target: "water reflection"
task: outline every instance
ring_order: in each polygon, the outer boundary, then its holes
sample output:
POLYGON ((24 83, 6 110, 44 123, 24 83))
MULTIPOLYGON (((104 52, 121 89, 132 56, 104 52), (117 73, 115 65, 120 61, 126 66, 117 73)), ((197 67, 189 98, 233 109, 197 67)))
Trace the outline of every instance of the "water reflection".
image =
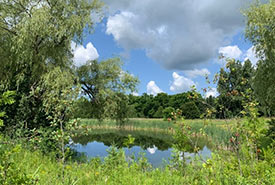
POLYGON ((143 149, 152 148, 156 147, 160 150, 167 150, 172 147, 173 139, 171 135, 169 134, 152 132, 136 131, 114 130, 109 130, 97 129, 99 130, 94 130, 87 135, 81 135, 77 137, 72 138, 74 142, 74 143, 78 143, 83 145, 87 145, 89 143, 95 141, 104 143, 104 145, 109 146, 115 146, 119 148, 128 147, 125 145, 125 141, 128 137, 128 135, 132 135, 135 138, 134 143, 129 146, 130 148, 134 146, 139 146, 143 149))
MULTIPOLYGON (((134 154, 136 157, 140 156, 140 153, 144 153, 148 161, 155 167, 161 166, 164 160, 168 161, 171 157, 172 152, 173 138, 170 134, 164 133, 151 132, 137 131, 113 130, 94 130, 87 135, 81 135, 77 137, 72 138, 75 145, 73 148, 79 152, 83 152, 89 157, 98 157, 105 158, 108 154, 107 149, 111 146, 115 146, 119 148, 123 148, 127 156, 134 154), (129 134, 135 138, 134 143, 129 146, 125 146, 125 141, 128 137, 129 134)), ((198 142, 198 147, 202 150, 198 153, 204 157, 207 158, 211 156, 210 146, 208 141, 202 138, 198 142)), ((190 151, 186 151, 184 154, 185 157, 193 157, 194 155, 193 151, 191 148, 190 151)))
POLYGON ((153 148, 149 148, 151 147, 147 148, 147 150, 150 154, 154 154, 156 152, 157 148, 154 144, 153 148))

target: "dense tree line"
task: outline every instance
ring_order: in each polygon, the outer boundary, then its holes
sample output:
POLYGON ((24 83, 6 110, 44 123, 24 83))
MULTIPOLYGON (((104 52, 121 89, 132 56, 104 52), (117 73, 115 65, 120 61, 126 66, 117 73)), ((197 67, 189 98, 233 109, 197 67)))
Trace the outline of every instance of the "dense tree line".
POLYGON ((160 93, 155 96, 146 94, 145 93, 141 96, 137 96, 129 95, 129 104, 133 110, 133 114, 130 116, 134 117, 155 118, 166 118, 171 117, 170 113, 177 110, 181 110, 184 117, 188 119, 199 118, 201 114, 205 111, 205 106, 203 103, 203 99, 201 95, 197 98, 193 98, 192 91, 173 95, 169 95, 165 93, 160 93))
MULTIPOLYGON (((180 111, 182 115, 187 119, 194 119, 203 117, 207 115, 210 110, 211 112, 211 118, 225 119, 244 116, 240 113, 245 109, 244 105, 248 102, 256 101, 261 103, 258 104, 259 114, 263 116, 267 116, 274 115, 274 112, 271 107, 267 107, 265 103, 260 102, 258 97, 254 90, 255 86, 255 78, 260 69, 256 66, 253 66, 249 60, 242 61, 226 58, 227 63, 225 68, 221 68, 219 72, 216 76, 217 88, 219 95, 216 97, 211 96, 206 98, 197 92, 193 91, 186 92, 173 95, 169 95, 165 93, 160 93, 155 96, 144 93, 140 96, 129 95, 125 97, 117 107, 121 114, 124 113, 121 117, 143 118, 165 118, 163 119, 171 118, 171 112, 180 111)), ((82 97, 76 101, 76 107, 75 117, 90 118, 98 118, 98 112, 100 109, 96 106, 92 106, 93 99, 86 98, 82 97)))
MULTIPOLYGON (((204 100, 201 95, 194 99, 193 92, 189 91, 191 92, 187 92, 174 95, 169 95, 165 93, 160 93, 155 96, 146 94, 146 93, 140 96, 128 95, 125 99, 126 102, 124 104, 120 104, 120 110, 128 114, 124 116, 135 118, 167 118, 171 117, 171 112, 178 110, 182 111, 183 116, 188 119, 200 118, 200 115, 204 113, 206 107, 203 102, 204 100)), ((90 101, 86 98, 82 97, 76 101, 76 107, 75 117, 90 118, 97 118, 96 110, 91 105, 90 101)))

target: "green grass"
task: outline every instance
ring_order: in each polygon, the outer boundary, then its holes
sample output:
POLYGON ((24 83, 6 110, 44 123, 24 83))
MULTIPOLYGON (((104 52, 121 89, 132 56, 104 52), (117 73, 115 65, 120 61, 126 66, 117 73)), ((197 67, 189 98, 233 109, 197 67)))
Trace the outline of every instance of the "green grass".
MULTIPOLYGON (((162 119, 155 119, 133 118, 135 119, 130 119, 122 126, 118 125, 115 121, 111 120, 106 120, 100 121, 93 119, 80 119, 80 124, 82 128, 94 130, 99 130, 103 129, 108 130, 108 129, 113 130, 115 129, 133 131, 146 131, 161 132, 168 133, 172 134, 175 126, 173 122, 165 121, 162 119)), ((218 119, 208 120, 196 119, 194 120, 185 120, 183 121, 190 125, 191 129, 194 133, 199 133, 201 128, 203 128, 205 132, 212 140, 216 144, 221 144, 226 145, 229 139, 232 134, 231 128, 233 124, 235 124, 239 121, 238 119, 224 120, 216 120, 218 119)))
POLYGON ((107 157, 102 162, 99 158, 95 158, 88 162, 84 163, 80 163, 69 161, 67 161, 64 167, 64 179, 62 176, 63 165, 54 158, 49 155, 45 156, 38 151, 33 151, 23 150, 18 153, 10 156, 10 160, 14 162, 21 171, 26 173, 31 178, 35 179, 36 184, 47 185, 57 185, 61 184, 70 185, 74 184, 83 185, 122 184, 120 185, 144 184, 181 184, 185 178, 178 173, 174 173, 167 168, 162 170, 150 168, 144 160, 137 161, 129 165, 125 158, 124 152, 114 152, 107 157))
MULTIPOLYGON (((164 121, 160 119, 130 119, 123 124, 122 123, 122 127, 127 128, 138 129, 161 129, 163 130, 168 129, 173 126, 173 123, 172 122, 164 121)), ((99 121, 95 119, 80 119, 80 125, 91 127, 111 127, 115 128, 116 127, 121 127, 116 121, 112 120, 107 120, 99 121)))
MULTIPOLYGON (((8 161, 12 162, 21 173, 27 174, 28 178, 34 179, 34 184, 49 185, 72 185, 76 184, 81 185, 99 185, 108 184, 113 185, 117 184, 122 185, 162 185, 203 184, 275 184, 275 171, 270 164, 264 161, 256 161, 252 164, 255 165, 251 175, 251 166, 252 162, 248 160, 242 160, 240 165, 243 170, 243 174, 239 173, 235 163, 235 156, 230 152, 212 156, 212 159, 204 163, 198 162, 193 162, 188 164, 183 168, 178 169, 177 165, 171 166, 167 166, 161 169, 154 169, 149 166, 145 159, 142 158, 136 162, 128 163, 125 158, 125 154, 121 150, 117 151, 111 150, 106 158, 102 161, 98 158, 94 158, 90 161, 83 163, 75 162, 70 160, 66 162, 64 167, 56 158, 49 154, 43 155, 38 151, 23 149, 16 152, 11 152, 8 161)), ((7 147, 5 151, 10 151, 7 147)))

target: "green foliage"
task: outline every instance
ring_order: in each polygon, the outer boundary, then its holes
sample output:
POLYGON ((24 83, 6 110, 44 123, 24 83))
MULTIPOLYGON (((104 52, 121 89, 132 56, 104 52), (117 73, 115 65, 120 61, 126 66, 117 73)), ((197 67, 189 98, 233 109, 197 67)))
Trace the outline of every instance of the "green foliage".
POLYGON ((256 72, 256 74, 253 85, 254 91, 257 98, 260 103, 262 104, 265 115, 270 116, 274 116, 275 114, 274 109, 275 111, 275 103, 274 98, 275 100, 274 94, 275 88, 274 81, 275 77, 274 73, 275 67, 275 60, 274 58, 273 62, 263 61, 259 61, 256 72))
MULTIPOLYGON (((175 139, 178 141, 175 146, 176 152, 172 161, 171 167, 177 170, 184 175, 188 182, 194 184, 263 184, 270 184, 274 183, 275 178, 271 176, 275 173, 274 167, 275 163, 274 156, 275 158, 274 142, 269 143, 267 147, 263 141, 265 140, 267 128, 266 123, 263 119, 257 119, 258 112, 256 107, 257 103, 250 102, 245 105, 243 113, 247 116, 246 120, 239 122, 232 127, 233 134, 230 139, 230 146, 229 150, 224 150, 220 149, 212 153, 212 157, 206 161, 199 157, 197 160, 193 161, 188 166, 184 161, 184 154, 180 151, 186 151, 188 148, 190 140, 189 139, 192 133, 189 128, 189 125, 180 120, 175 122, 179 126, 175 132, 175 139), (192 175, 193 172, 197 175, 192 175)), ((196 150, 195 143, 191 142, 192 149, 196 150)))
POLYGON ((191 119, 200 118, 200 114, 201 115, 199 110, 195 103, 193 102, 188 102, 184 104, 183 104, 181 109, 183 116, 187 119, 191 119))
POLYGON ((5 120, 5 125, 4 129, 12 135, 17 135, 12 131, 20 129, 22 133, 30 129, 49 126, 43 105, 45 92, 37 90, 39 84, 43 81, 42 77, 51 71, 56 67, 60 67, 63 71, 68 70, 72 64, 71 42, 73 39, 76 43, 80 43, 86 31, 91 32, 93 27, 91 13, 97 13, 100 9, 102 4, 95 0, 82 0, 78 1, 72 0, 65 1, 47 0, 36 1, 30 0, 19 1, 8 0, 0 2, 0 10, 1 14, 0 25, 0 81, 0 93, 10 90, 16 91, 15 102, 12 106, 4 107, 4 110, 8 116, 5 120), (33 92, 39 91, 39 94, 33 92))
POLYGON ((113 148, 109 150, 109 155, 102 161, 98 158, 93 158, 90 162, 84 163, 76 163, 72 161, 67 161, 65 168, 65 180, 63 181, 60 175, 62 170, 62 165, 51 156, 47 155, 43 155, 37 151, 22 150, 20 153, 11 155, 10 159, 14 161, 22 171, 24 171, 28 174, 34 174, 37 184, 63 184, 67 185, 76 184, 86 185, 93 184, 120 184, 124 185, 133 184, 146 184, 150 185, 159 184, 182 184, 185 178, 171 171, 167 168, 162 170, 158 169, 152 169, 144 158, 140 158, 130 164, 126 161, 124 151, 113 148))
POLYGON ((274 141, 275 139, 275 119, 270 119, 272 120, 268 121, 269 127, 268 126, 267 136, 272 140, 270 141, 274 141))
POLYGON ((254 46, 257 55, 260 59, 258 63, 257 68, 256 74, 253 86, 257 98, 264 107, 267 115, 270 116, 274 115, 275 105, 275 99, 274 95, 275 87, 274 82, 275 76, 274 72, 275 68, 275 31, 274 27, 275 17, 274 13, 275 5, 275 0, 269 0, 268 3, 263 4, 259 3, 254 4, 244 11, 244 15, 246 16, 246 28, 245 32, 246 38, 250 40, 254 46))
POLYGON ((73 75, 67 71, 60 70, 62 68, 57 67, 42 77, 42 82, 38 86, 35 93, 40 94, 41 90, 44 92, 43 101, 43 107, 47 116, 47 121, 50 123, 51 137, 48 134, 47 138, 55 140, 57 143, 61 144, 60 149, 64 150, 64 145, 68 142, 69 138, 70 130, 74 128, 72 122, 69 122, 70 115, 72 114, 73 106, 73 101, 78 97, 80 87, 75 86, 75 81, 73 75))
POLYGON ((248 90, 252 88, 252 80, 255 74, 255 71, 250 61, 249 60, 245 61, 243 65, 240 61, 236 61, 235 59, 227 59, 226 69, 221 68, 219 73, 218 86, 217 88, 219 93, 220 94, 218 98, 216 107, 217 111, 217 118, 231 118, 237 116, 241 116, 240 113, 244 108, 243 106, 243 102, 247 102, 255 99, 252 93, 248 94, 248 90))
MULTIPOLYGON (((13 97, 15 94, 16 93, 12 91, 8 91, 6 92, 5 92, 1 95, 0 93, 0 109, 1 107, 1 106, 8 105, 10 105, 14 103, 14 101, 13 97)), ((3 121, 1 118, 5 117, 5 115, 6 113, 2 111, 0 111, 0 127, 4 126, 3 121)))
POLYGON ((187 103, 188 102, 193 102, 197 108, 199 112, 196 114, 200 115, 194 117, 196 118, 205 112, 206 107, 203 102, 204 102, 204 100, 200 94, 193 92, 190 91, 188 92, 172 95, 168 95, 165 93, 160 93, 155 96, 146 94, 144 93, 143 95, 139 96, 135 96, 129 95, 129 104, 133 106, 134 106, 137 117, 146 118, 163 118, 163 110, 169 107, 171 107, 175 109, 182 109, 183 104, 187 103))
POLYGON ((122 70, 122 61, 118 58, 115 58, 99 62, 95 60, 93 61, 88 61, 87 64, 80 67, 75 71, 78 77, 83 91, 85 95, 89 97, 89 100, 93 106, 93 113, 94 117, 101 120, 106 117, 113 118, 119 122, 123 122, 127 118, 128 112, 128 98, 124 93, 134 92, 137 84, 138 83, 138 79, 134 77, 129 73, 122 70))
POLYGON ((162 106, 159 106, 159 107, 155 113, 154 113, 153 117, 156 118, 163 118, 163 110, 164 110, 162 106))
POLYGON ((122 126, 127 120, 125 120, 129 117, 130 111, 128 101, 128 96, 122 93, 117 93, 112 96, 116 96, 114 98, 110 98, 112 99, 110 103, 109 101, 111 100, 109 98, 107 102, 108 105, 106 106, 108 111, 112 110, 113 112, 112 114, 111 112, 110 118, 116 120, 116 122, 122 126))
POLYGON ((94 106, 90 103, 88 99, 84 97, 81 97, 77 99, 74 102, 73 118, 92 118, 97 117, 94 114, 95 110, 93 110, 94 108, 94 106))
POLYGON ((163 119, 166 120, 170 119, 171 121, 172 117, 172 113, 176 110, 172 107, 168 107, 164 109, 163 112, 163 119))
POLYGON ((23 184, 30 185, 35 184, 36 181, 34 177, 30 175, 28 175, 21 170, 15 162, 15 161, 11 159, 11 156, 16 154, 21 153, 21 149, 20 145, 18 145, 13 148, 9 151, 10 150, 3 150, 3 149, 0 144, 0 184, 4 185, 17 184, 23 184))
POLYGON ((274 35, 275 35, 274 27, 275 17, 274 12, 275 2, 274 0, 270 0, 266 3, 262 3, 264 4, 259 3, 259 2, 252 5, 246 10, 245 9, 244 14, 246 17, 246 28, 245 33, 246 37, 250 40, 255 47, 257 53, 262 59, 273 60, 274 63, 274 47, 275 39, 274 35))
MULTIPOLYGON (((35 178, 32 178, 34 177, 28 175, 20 169, 14 161, 10 159, 11 155, 15 154, 20 153, 21 149, 21 145, 17 145, 11 149, 4 146, 3 145, 3 144, 7 144, 9 143, 4 143, 4 138, 3 140, 1 133, 0 135, 0 184, 6 185, 13 184, 26 184, 28 185, 35 184, 35 178)), ((15 102, 13 98, 16 92, 12 91, 7 91, 0 95, 0 108, 4 105, 10 105, 14 103, 15 102)), ((4 126, 2 118, 5 116, 5 112, 0 112, 0 129, 3 125, 4 126)))
POLYGON ((135 138, 131 135, 129 134, 127 138, 127 139, 124 140, 123 145, 127 146, 129 149, 130 145, 133 145, 135 140, 135 138))

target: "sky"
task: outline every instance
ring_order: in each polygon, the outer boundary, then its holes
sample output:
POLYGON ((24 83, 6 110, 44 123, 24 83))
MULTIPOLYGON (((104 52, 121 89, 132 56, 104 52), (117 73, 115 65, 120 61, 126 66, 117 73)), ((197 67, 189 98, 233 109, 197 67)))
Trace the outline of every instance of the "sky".
POLYGON ((114 57, 121 57, 124 62, 123 70, 127 71, 140 79, 140 83, 138 86, 138 91, 134 95, 141 95, 145 93, 156 95, 157 93, 164 92, 170 94, 174 94, 188 91, 194 85, 199 92, 204 88, 212 87, 204 96, 218 96, 215 84, 206 84, 205 75, 208 75, 211 81, 222 66, 223 68, 226 61, 218 59, 221 54, 226 57, 234 58, 243 61, 249 58, 254 65, 257 59, 254 53, 253 47, 250 42, 246 40, 244 35, 245 23, 245 17, 241 14, 241 10, 245 9, 252 2, 250 0, 162 0, 103 0, 105 4, 104 11, 104 18, 99 22, 95 24, 95 29, 93 34, 87 36, 84 40, 83 45, 78 45, 72 43, 74 50, 74 65, 81 66, 88 60, 98 59, 99 61, 114 57))

